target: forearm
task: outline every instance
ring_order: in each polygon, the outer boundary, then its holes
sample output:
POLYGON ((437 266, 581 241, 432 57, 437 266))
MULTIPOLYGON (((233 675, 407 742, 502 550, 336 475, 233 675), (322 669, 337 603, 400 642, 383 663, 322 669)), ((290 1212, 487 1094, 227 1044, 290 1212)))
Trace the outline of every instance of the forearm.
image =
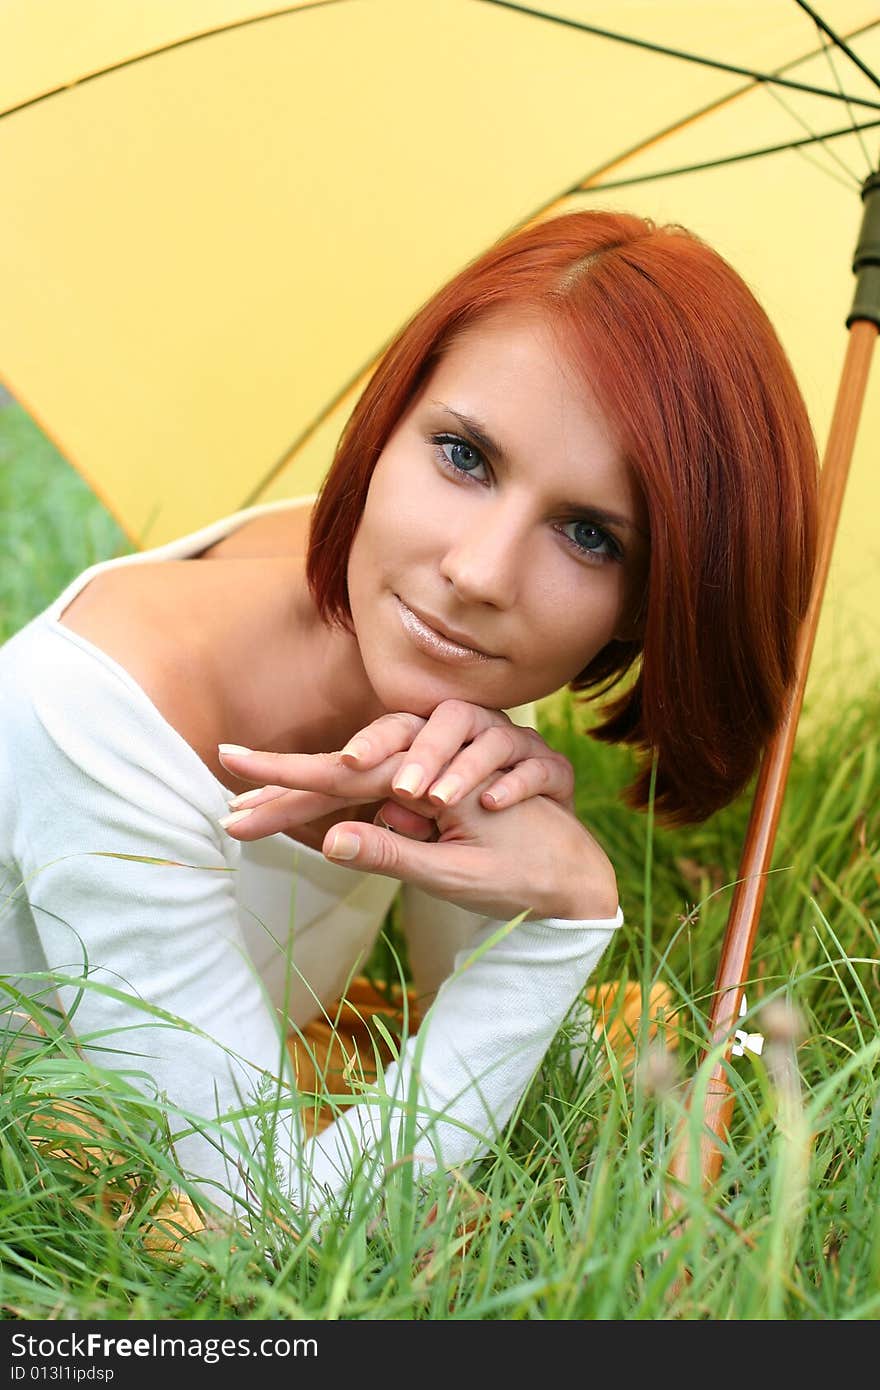
POLYGON ((312 1188, 307 1201, 316 1207, 326 1191, 342 1199, 354 1169, 363 1161, 369 1166, 374 1186, 379 1185, 385 1164, 411 1155, 417 1174, 468 1163, 481 1155, 507 1123, 565 1017, 623 918, 620 911, 613 920, 524 922, 506 931, 504 925, 494 920, 479 930, 471 946, 457 955, 455 973, 444 983, 418 1034, 408 1041, 400 1061, 389 1068, 373 1102, 366 1099, 346 1112, 308 1147, 305 1165, 312 1188), (502 938, 479 953, 496 934, 502 938))

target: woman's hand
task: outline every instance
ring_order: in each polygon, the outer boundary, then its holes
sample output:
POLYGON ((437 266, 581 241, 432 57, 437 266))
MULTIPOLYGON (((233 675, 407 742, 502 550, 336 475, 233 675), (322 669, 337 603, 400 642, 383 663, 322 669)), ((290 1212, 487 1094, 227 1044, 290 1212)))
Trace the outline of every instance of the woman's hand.
MULTIPOLYGON (((488 777, 481 801, 488 811, 512 805, 537 794, 545 795, 573 809, 574 774, 566 757, 550 748, 535 730, 515 725, 505 713, 457 700, 442 701, 428 719, 408 713, 394 713, 382 716, 352 736, 338 755, 310 755, 339 760, 344 766, 362 771, 375 770, 397 753, 409 754, 399 761, 393 790, 412 799, 427 795, 431 803, 451 805, 488 777), (489 778, 492 772, 501 772, 501 777, 489 778)), ((244 793, 249 805, 256 804, 255 793, 244 793)), ((265 792, 281 790, 267 785, 265 792)))
MULTIPOLYGON (((598 842, 570 811, 546 797, 535 796, 495 814, 483 807, 483 784, 451 806, 436 809, 437 839, 428 843, 390 832, 376 824, 338 823, 328 832, 323 845, 324 854, 353 868, 378 873, 414 884, 432 895, 477 913, 506 920, 527 909, 535 916, 577 919, 615 917, 619 903, 614 869, 598 842)), ((387 803, 381 808, 384 819, 389 820, 387 803)))
MULTIPOLYGON (((287 833, 316 849, 321 849, 327 830, 341 818, 370 820, 390 794, 392 778, 401 763, 401 755, 393 756, 377 768, 363 771, 346 766, 337 754, 283 754, 240 749, 234 745, 219 745, 219 760, 241 779, 266 783, 229 800, 230 814, 219 822, 229 833, 247 842, 277 833, 287 833)), ((432 805, 412 801, 409 806, 394 805, 387 823, 402 834, 427 840, 436 834, 432 805)))
POLYGON ((567 758, 551 749, 535 730, 516 726, 505 713, 458 700, 446 700, 439 705, 427 720, 412 714, 398 713, 382 716, 353 736, 339 754, 346 765, 365 770, 376 768, 397 752, 407 753, 393 781, 394 792, 415 799, 426 796, 432 804, 451 806, 485 781, 480 802, 488 811, 508 807, 541 794, 573 810, 574 774, 567 758))
POLYGON ((528 909, 540 917, 613 918, 618 904, 613 868, 599 845, 570 810, 544 796, 535 796, 495 813, 482 804, 488 778, 450 805, 414 798, 407 807, 395 801, 394 780, 405 756, 397 753, 374 769, 360 771, 343 766, 338 755, 291 755, 254 752, 248 755, 222 754, 239 776, 275 777, 276 783, 252 793, 247 817, 229 826, 229 833, 247 841, 280 831, 298 831, 330 810, 336 817, 320 846, 327 857, 351 867, 412 882, 433 895, 479 913, 506 919, 528 909), (375 804, 385 826, 338 818, 343 805, 375 804))
POLYGON ((381 817, 393 830, 417 839, 434 839, 436 807, 455 804, 482 783, 481 802, 486 810, 508 808, 540 793, 573 810, 574 775, 568 760, 548 747, 534 730, 518 727, 502 712, 456 700, 442 702, 428 719, 405 713, 384 715, 354 735, 339 754, 276 754, 235 751, 235 745, 220 745, 220 760, 240 777, 267 783, 231 800, 224 827, 247 841, 278 832, 291 833, 313 847, 321 847, 326 829, 340 817, 371 819, 379 802, 392 795, 381 817))

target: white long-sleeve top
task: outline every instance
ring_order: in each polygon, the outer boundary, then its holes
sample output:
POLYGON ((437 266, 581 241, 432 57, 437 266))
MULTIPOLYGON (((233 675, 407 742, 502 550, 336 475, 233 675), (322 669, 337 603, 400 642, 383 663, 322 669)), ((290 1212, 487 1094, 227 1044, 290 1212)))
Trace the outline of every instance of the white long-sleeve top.
MULTIPOLYGON (((58 620, 89 580, 112 566, 193 557, 259 513, 294 504, 285 502, 250 508, 167 545, 93 566, 75 579, 49 607, 0 648, 0 974, 61 1005, 88 1056, 165 1096, 180 1162, 220 1205, 229 1206, 243 1185, 231 1114, 253 1099, 267 1075, 292 1085, 284 1037, 291 1023, 302 1026, 340 993, 369 951, 397 889, 395 880, 346 868, 281 834, 251 843, 235 842, 219 825, 230 794, 122 666, 58 620)), ((418 988, 439 992, 419 1031, 385 1075, 383 1093, 397 1104, 361 1102, 307 1145, 291 1105, 282 1108, 274 1155, 295 1200, 313 1207, 344 1192, 361 1154, 401 1153, 407 1138, 419 1170, 464 1164, 479 1155, 507 1122, 559 1027, 622 919, 525 921, 511 929, 405 888, 404 923, 418 988), (414 1100, 418 1115, 414 1129, 404 1127, 414 1100)), ((250 1149, 257 1145, 256 1128, 246 1119, 237 1129, 250 1149)))

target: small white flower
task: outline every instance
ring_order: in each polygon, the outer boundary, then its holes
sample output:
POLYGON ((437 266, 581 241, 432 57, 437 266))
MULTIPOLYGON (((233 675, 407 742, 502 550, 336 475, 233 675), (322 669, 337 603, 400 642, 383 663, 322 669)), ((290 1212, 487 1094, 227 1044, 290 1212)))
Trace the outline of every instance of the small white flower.
MULTIPOLYGON (((741 1057, 748 1051, 760 1056, 763 1051, 765 1039, 763 1034, 757 1032, 752 1034, 738 1028, 734 1034, 735 1040, 731 1050, 731 1055, 741 1057)), ((740 1018, 744 1017, 747 1012, 747 1003, 745 995, 743 995, 740 1010, 740 1018)))

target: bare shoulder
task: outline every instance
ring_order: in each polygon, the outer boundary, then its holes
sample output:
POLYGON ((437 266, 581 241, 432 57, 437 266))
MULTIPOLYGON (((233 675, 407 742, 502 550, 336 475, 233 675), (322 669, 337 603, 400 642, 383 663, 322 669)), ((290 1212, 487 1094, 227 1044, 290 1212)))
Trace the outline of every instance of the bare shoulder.
POLYGON ((147 565, 124 566, 96 576, 69 604, 58 621, 108 655, 134 679, 167 722, 188 742, 217 776, 221 772, 216 760, 216 727, 220 724, 223 694, 213 675, 214 666, 210 659, 211 615, 219 610, 204 583, 192 584, 193 571, 188 562, 158 562, 147 565))
POLYGON ((284 727, 285 708, 276 709, 272 692, 284 690, 277 674, 288 658, 290 594, 301 579, 302 561, 285 557, 229 557, 229 563, 201 564, 190 559, 123 566, 97 575, 71 602, 58 620, 102 650, 130 674, 163 717, 190 745, 217 779, 235 793, 249 789, 251 784, 236 778, 218 762, 217 743, 230 740, 230 729, 236 729, 235 741, 254 747, 264 746, 265 726, 284 727))
POLYGON ((155 612, 162 593, 169 589, 164 575, 165 565, 158 563, 150 565, 129 565, 105 571, 91 579, 62 612, 59 622, 89 641, 128 669, 138 679, 141 670, 148 670, 159 649, 168 624, 157 625, 149 621, 151 612, 155 612))

